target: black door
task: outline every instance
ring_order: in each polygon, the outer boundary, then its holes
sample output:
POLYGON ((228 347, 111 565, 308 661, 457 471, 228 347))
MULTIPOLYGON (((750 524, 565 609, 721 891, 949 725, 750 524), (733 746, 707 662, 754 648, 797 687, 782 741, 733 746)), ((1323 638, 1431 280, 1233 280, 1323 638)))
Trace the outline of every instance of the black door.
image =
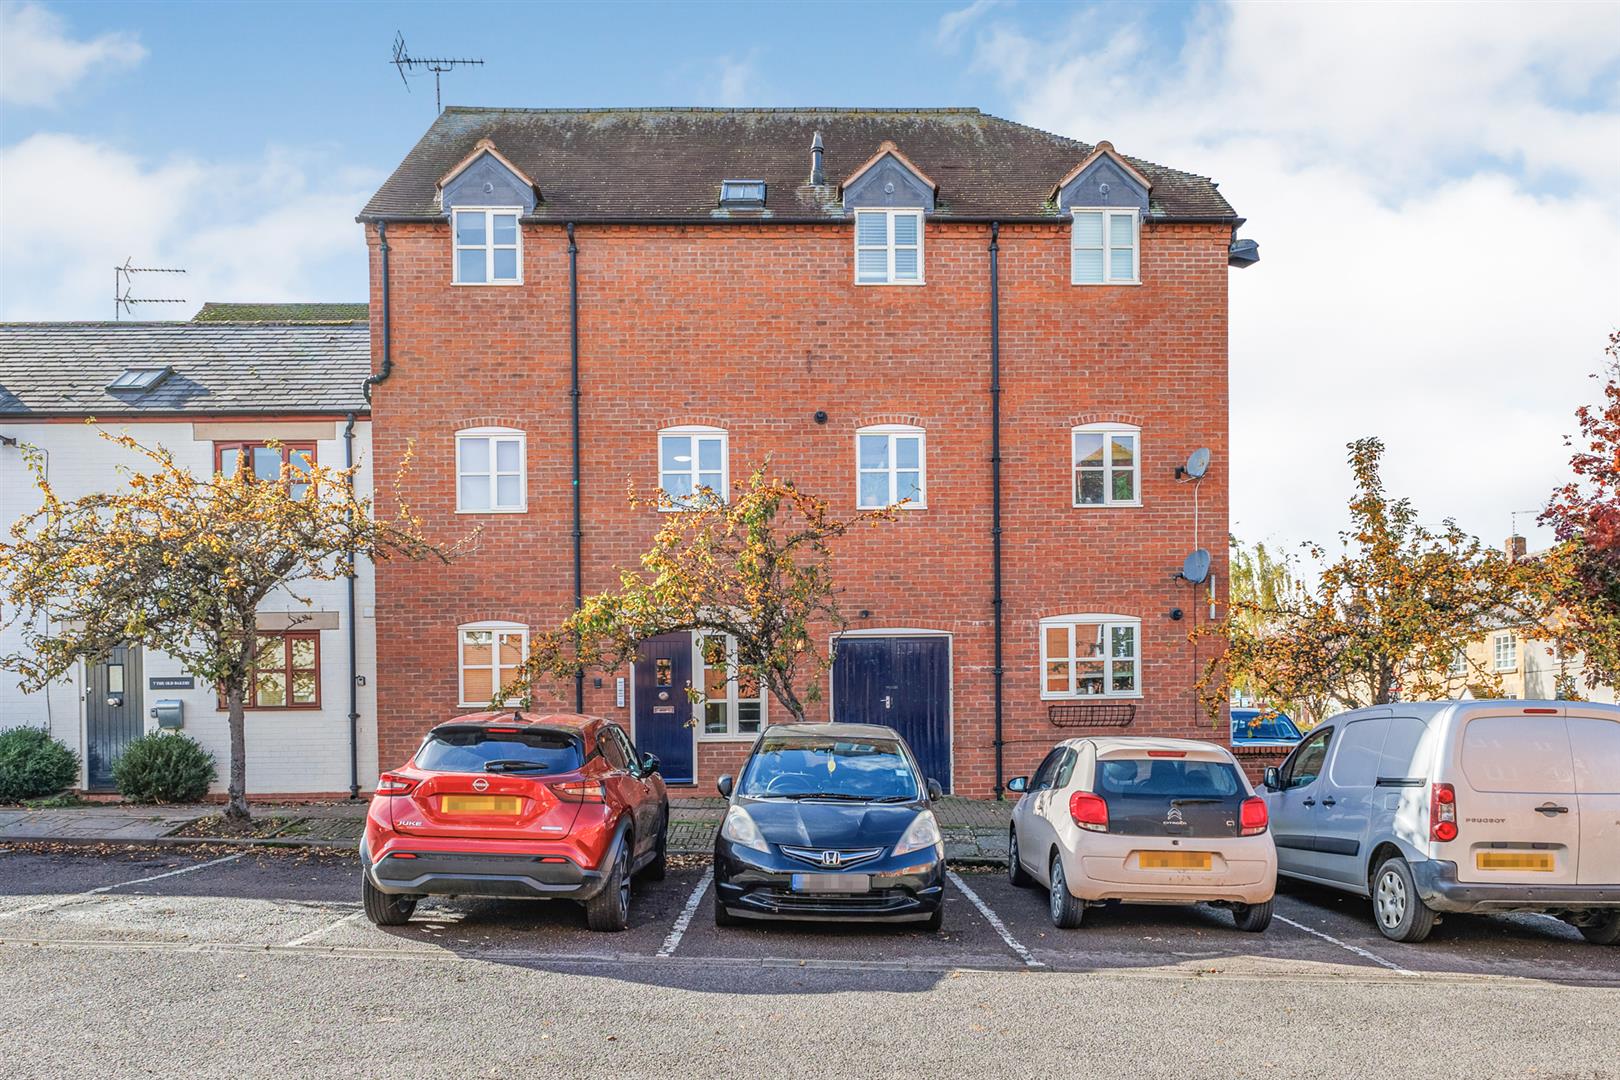
POLYGON ((106 660, 90 667, 86 702, 88 787, 93 791, 114 791, 113 767, 130 741, 141 735, 143 730, 141 657, 138 646, 116 647, 106 660))
POLYGON ((880 724, 895 728, 912 748, 926 777, 937 780, 948 792, 951 788, 950 689, 950 643, 944 636, 919 637, 851 637, 841 639, 836 646, 833 679, 834 720, 839 722, 880 724))
POLYGON ((695 783, 694 729, 692 725, 692 704, 687 692, 692 680, 692 647, 690 634, 680 632, 652 638, 642 643, 635 667, 635 741, 640 752, 655 754, 660 760, 660 770, 667 783, 695 783))

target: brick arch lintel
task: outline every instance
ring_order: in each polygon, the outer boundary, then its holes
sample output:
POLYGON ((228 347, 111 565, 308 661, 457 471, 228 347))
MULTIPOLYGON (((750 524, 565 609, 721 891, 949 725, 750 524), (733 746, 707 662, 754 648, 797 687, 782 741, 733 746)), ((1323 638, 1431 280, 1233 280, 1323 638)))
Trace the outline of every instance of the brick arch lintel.
POLYGON ((458 431, 473 428, 501 427, 524 431, 528 430, 522 421, 510 416, 498 416, 486 415, 459 418, 453 421, 453 430, 458 431))
POLYGON ((722 418, 708 415, 684 414, 662 417, 657 424, 657 429, 661 431, 669 428, 680 427, 706 427, 717 428, 729 432, 732 426, 731 422, 722 418))
POLYGON ((852 430, 857 430, 868 427, 884 425, 904 425, 926 430, 927 424, 923 418, 914 414, 892 413, 878 413, 855 417, 851 425, 852 430))
POLYGON ((1119 423, 1141 428, 1146 426, 1142 417, 1130 413, 1102 410, 1092 410, 1072 415, 1067 424, 1072 428, 1092 423, 1119 423))

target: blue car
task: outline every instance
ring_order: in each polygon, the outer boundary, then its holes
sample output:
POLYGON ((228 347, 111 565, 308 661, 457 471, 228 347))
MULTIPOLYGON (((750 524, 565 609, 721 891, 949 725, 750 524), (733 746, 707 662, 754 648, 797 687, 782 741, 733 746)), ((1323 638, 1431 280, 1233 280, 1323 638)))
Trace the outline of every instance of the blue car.
POLYGON ((1231 743, 1234 748, 1289 748, 1302 741, 1303 735, 1290 717, 1283 713, 1251 708, 1231 708, 1231 743))

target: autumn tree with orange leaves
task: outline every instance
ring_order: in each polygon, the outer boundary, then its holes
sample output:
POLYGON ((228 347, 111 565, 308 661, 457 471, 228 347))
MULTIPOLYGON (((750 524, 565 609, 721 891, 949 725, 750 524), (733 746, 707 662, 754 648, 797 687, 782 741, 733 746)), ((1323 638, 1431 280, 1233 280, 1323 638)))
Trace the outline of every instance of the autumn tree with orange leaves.
POLYGON ((258 481, 250 469, 198 478, 161 447, 147 447, 128 436, 103 433, 102 437, 135 457, 121 490, 64 501, 51 489, 37 452, 28 458, 44 501, 40 509, 13 524, 10 543, 0 544, 0 595, 9 622, 19 625, 25 649, 0 659, 0 667, 18 673, 24 690, 37 690, 84 662, 93 664, 119 645, 136 644, 162 651, 217 688, 227 709, 231 747, 227 817, 247 819, 244 708, 253 675, 258 607, 276 595, 309 606, 298 585, 345 577, 359 558, 452 559, 471 539, 446 548, 423 537, 420 522, 402 505, 392 520, 374 518, 370 501, 354 493, 354 468, 334 469, 306 460, 284 464, 279 482, 258 481))
MULTIPOLYGON (((768 477, 769 462, 753 471, 726 502, 705 488, 678 501, 662 490, 647 498, 631 492, 630 505, 668 511, 638 568, 622 570, 618 587, 589 597, 559 627, 538 635, 516 679, 499 693, 498 702, 522 699, 543 678, 570 679, 586 669, 612 670, 635 658, 642 641, 665 633, 693 631, 732 636, 736 643, 736 666, 729 679, 764 687, 797 722, 806 718, 806 703, 821 699, 819 676, 829 668, 833 656, 815 643, 820 626, 844 627, 833 576, 833 541, 853 531, 895 520, 895 507, 860 512, 846 519, 831 515, 827 501, 804 492, 789 481, 768 477)), ((726 657, 705 655, 704 662, 724 669, 726 657)))
MULTIPOLYGON (((1384 449, 1379 439, 1367 438, 1349 444, 1349 461, 1357 490, 1349 505, 1352 528, 1341 534, 1342 554, 1322 566, 1314 586, 1297 579, 1281 592, 1232 597, 1227 619, 1198 633, 1224 639, 1225 653, 1207 664, 1199 683, 1200 694, 1213 717, 1236 686, 1245 687, 1263 702, 1301 705, 1316 715, 1397 701, 1445 697, 1449 668, 1467 645, 1488 629, 1512 627, 1544 641, 1556 639, 1553 599, 1560 573, 1557 563, 1545 560, 1516 560, 1468 535, 1449 519, 1438 531, 1419 523, 1411 501, 1387 495, 1379 472, 1384 449)), ((1477 686, 1500 688, 1500 677, 1470 660, 1469 680, 1477 686)), ((1328 551, 1307 544, 1308 559, 1322 565, 1328 551)))

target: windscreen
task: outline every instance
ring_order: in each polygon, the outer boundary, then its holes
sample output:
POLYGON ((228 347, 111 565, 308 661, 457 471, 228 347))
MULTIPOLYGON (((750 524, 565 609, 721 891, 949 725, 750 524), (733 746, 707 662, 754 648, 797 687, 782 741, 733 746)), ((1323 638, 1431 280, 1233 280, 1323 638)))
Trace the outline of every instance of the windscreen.
POLYGON ((1246 712, 1234 711, 1232 717, 1235 738, 1274 740, 1296 740, 1301 737, 1301 733, 1286 714, 1279 713, 1268 715, 1252 711, 1246 712))
POLYGON ((578 734, 553 730, 492 731, 484 728, 467 727, 439 729, 431 733, 416 755, 415 765, 422 770, 445 772, 477 772, 564 773, 580 768, 583 761, 582 747, 578 734))
POLYGON ((1118 758, 1098 761, 1095 791, 1108 804, 1109 832, 1128 835, 1231 836, 1239 833, 1238 812, 1247 793, 1234 765, 1226 762, 1167 758, 1118 758))
POLYGON ((737 789, 742 796, 756 798, 790 798, 825 797, 871 800, 906 801, 920 797, 917 777, 905 753, 896 741, 792 738, 766 738, 750 760, 737 789))

